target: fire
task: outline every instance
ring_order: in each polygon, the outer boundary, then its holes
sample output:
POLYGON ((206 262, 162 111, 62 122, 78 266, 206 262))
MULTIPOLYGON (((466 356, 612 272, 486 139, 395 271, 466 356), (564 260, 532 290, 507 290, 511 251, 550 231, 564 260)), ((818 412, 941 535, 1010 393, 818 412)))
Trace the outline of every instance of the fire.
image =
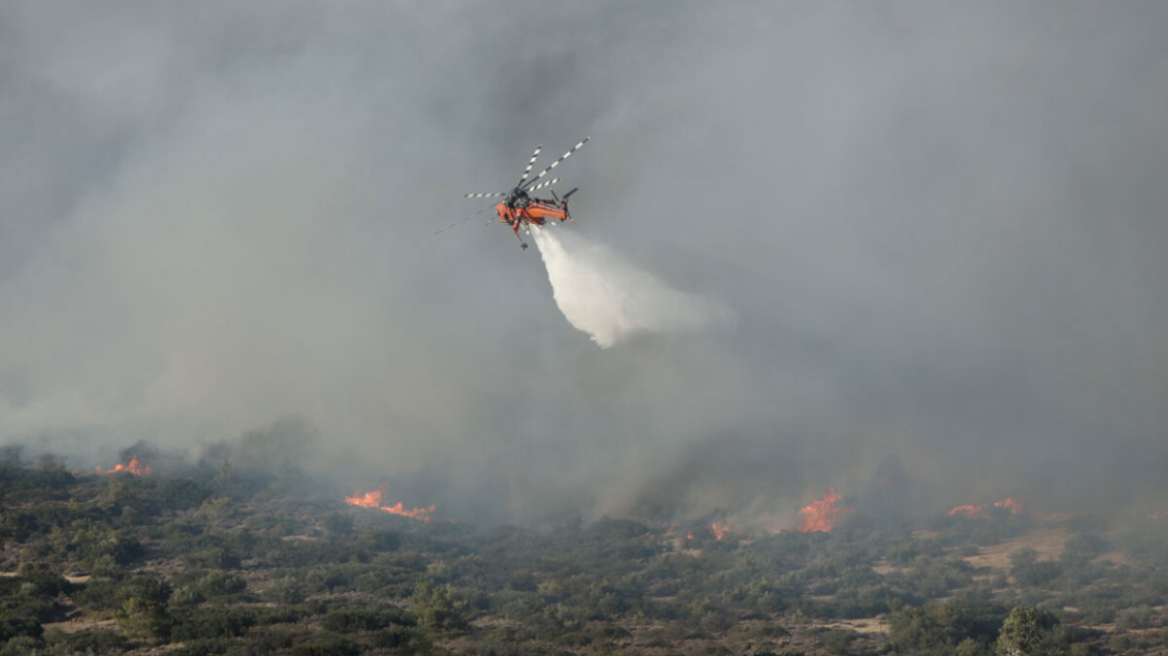
POLYGON ((114 468, 103 473, 101 466, 95 467, 95 471, 99 474, 113 474, 121 472, 125 472, 140 476, 146 475, 151 473, 151 466, 140 462, 136 457, 133 457, 128 464, 117 463, 114 468))
POLYGON ((421 508, 406 509, 403 503, 399 502, 391 506, 382 506, 382 499, 384 492, 384 488, 362 494, 358 492, 354 496, 345 498, 346 503, 357 506, 381 510, 391 514, 414 518, 426 523, 430 521, 432 513, 436 511, 436 505, 432 503, 429 507, 421 508))
POLYGON ((834 488, 829 488, 823 499, 815 500, 798 512, 802 520, 797 530, 804 533, 813 532, 830 532, 841 517, 855 511, 847 508, 839 508, 836 504, 844 499, 842 495, 838 494, 834 488))
POLYGON ((1005 500, 989 504, 975 505, 964 505, 956 507, 949 511, 948 516, 962 516, 972 519, 987 519, 990 517, 986 512, 990 507, 1008 509, 1012 517, 1025 511, 1023 505, 1019 502, 1011 498, 1006 498, 1005 500))
POLYGON ((721 540, 730 533, 730 527, 728 523, 720 524, 714 521, 711 525, 711 529, 716 540, 721 540))

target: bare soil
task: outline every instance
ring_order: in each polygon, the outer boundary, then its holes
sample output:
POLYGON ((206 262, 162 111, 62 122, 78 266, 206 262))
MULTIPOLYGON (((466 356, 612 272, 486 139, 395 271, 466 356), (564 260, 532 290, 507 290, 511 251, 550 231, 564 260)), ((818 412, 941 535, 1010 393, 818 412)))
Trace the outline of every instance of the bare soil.
POLYGON ((993 546, 982 547, 979 554, 964 559, 974 567, 989 567, 995 569, 1010 569, 1010 554, 1022 548, 1029 547, 1038 551, 1038 561, 1058 559, 1069 536, 1065 528, 1038 528, 1025 535, 1005 541, 993 546))

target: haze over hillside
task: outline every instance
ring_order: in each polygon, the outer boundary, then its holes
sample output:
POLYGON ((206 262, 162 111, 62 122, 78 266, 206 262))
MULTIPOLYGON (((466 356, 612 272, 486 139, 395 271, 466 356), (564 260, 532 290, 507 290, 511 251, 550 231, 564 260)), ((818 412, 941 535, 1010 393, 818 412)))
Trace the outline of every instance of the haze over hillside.
POLYGON ((363 491, 385 483, 460 520, 536 521, 567 512, 696 516, 715 511, 787 519, 833 485, 845 498, 871 497, 879 463, 895 454, 909 483, 893 496, 908 514, 1016 497, 1038 510, 1168 508, 1163 472, 1168 460, 1168 294, 1168 193, 1161 179, 1168 166, 1168 6, 1163 3, 914 3, 494 2, 399 3, 363 2, 44 3, 28 0, 0 5, 0 442, 62 454, 71 466, 111 465, 120 450, 139 441, 195 456, 249 431, 283 433, 295 464, 363 491), (462 193, 507 189, 538 142, 557 154, 587 134, 594 140, 561 168, 575 194, 571 230, 688 298, 717 299, 736 319, 721 330, 639 335, 602 350, 561 315, 539 253, 520 251, 506 227, 469 224, 435 237, 433 231, 478 209, 462 193))

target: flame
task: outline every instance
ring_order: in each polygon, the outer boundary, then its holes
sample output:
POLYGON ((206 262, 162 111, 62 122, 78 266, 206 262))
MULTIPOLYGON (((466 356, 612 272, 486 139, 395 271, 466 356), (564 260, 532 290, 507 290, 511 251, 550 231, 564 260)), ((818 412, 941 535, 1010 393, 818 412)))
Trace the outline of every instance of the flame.
POLYGON ((140 462, 136 457, 133 457, 128 464, 117 463, 114 468, 103 473, 101 466, 95 467, 96 473, 100 474, 104 473, 108 475, 121 472, 125 472, 140 476, 146 475, 151 473, 151 466, 140 462))
POLYGON ((823 498, 818 500, 813 500, 810 504, 798 512, 802 520, 797 530, 804 533, 813 532, 830 532, 841 517, 855 511, 847 508, 840 508, 835 505, 844 499, 834 488, 828 488, 827 492, 823 498))
POLYGON ((948 516, 962 516, 972 519, 988 519, 989 516, 986 511, 991 507, 1009 509, 1012 517, 1025 511, 1023 505, 1019 502, 1011 498, 1006 498, 1005 500, 989 504, 975 505, 964 505, 956 507, 949 511, 948 516))
POLYGON ((692 531, 692 530, 687 532, 686 539, 688 540, 692 540, 694 539, 694 535, 692 531))
POLYGON ((346 503, 357 506, 381 510, 391 514, 414 518, 426 523, 430 521, 432 513, 436 511, 436 505, 432 504, 425 508, 406 509, 403 503, 399 502, 391 506, 382 506, 382 497, 385 491, 384 488, 362 494, 358 492, 354 496, 345 498, 346 503))
POLYGON ((1149 518, 1153 520, 1158 520, 1168 518, 1168 510, 1160 510, 1149 513, 1149 518))
POLYGON ((721 540, 730 533, 730 527, 728 523, 720 524, 714 521, 711 525, 711 530, 714 535, 716 540, 721 540))

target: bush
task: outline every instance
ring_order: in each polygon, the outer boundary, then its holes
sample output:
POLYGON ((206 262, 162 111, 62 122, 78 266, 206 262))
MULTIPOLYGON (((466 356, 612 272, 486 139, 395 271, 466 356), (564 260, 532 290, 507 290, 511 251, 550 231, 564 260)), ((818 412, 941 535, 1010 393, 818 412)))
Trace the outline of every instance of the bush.
POLYGON ((326 637, 310 643, 297 645, 292 648, 290 656, 357 656, 362 650, 354 641, 343 637, 326 637))
POLYGON ((437 586, 430 584, 424 584, 413 594, 413 605, 420 626, 438 629, 458 629, 465 628, 468 624, 467 609, 465 601, 451 591, 448 586, 437 586))
POLYGON ((40 622, 34 617, 6 617, 0 620, 0 642, 8 641, 18 636, 28 636, 34 638, 40 637, 44 632, 40 622))
POLYGON ((329 612, 322 621, 322 628, 337 633, 353 633, 367 631, 375 631, 395 625, 412 625, 416 622, 399 608, 386 609, 366 610, 346 609, 329 612))
POLYGON ((95 630, 91 631, 81 631, 74 633, 66 633, 56 632, 44 635, 46 642, 53 647, 60 645, 58 652, 72 654, 121 654, 127 651, 127 641, 125 637, 114 631, 95 630))
POLYGON ((160 487, 159 493, 167 508, 175 510, 188 510, 198 507, 211 496, 212 492, 210 488, 190 478, 180 478, 166 481, 160 487))
POLYGON ((122 608, 114 613, 118 625, 133 636, 154 643, 163 643, 169 640, 172 625, 172 621, 164 606, 157 602, 139 597, 131 597, 124 602, 122 608))
POLYGON ((997 649, 1001 653, 1017 656, 1035 656, 1051 653, 1051 650, 1044 648, 1051 636, 1051 631, 1058 621, 1050 613, 1026 606, 1016 606, 1010 613, 1004 622, 998 636, 997 649))
POLYGON ((196 586, 197 591, 208 598, 220 597, 239 594, 245 592, 247 588, 247 581, 239 576, 228 572, 220 571, 212 571, 203 577, 196 586))
POLYGON ((1124 631, 1151 628, 1153 619, 1153 611, 1150 607, 1145 605, 1126 609, 1119 611, 1116 616, 1116 628, 1124 631))
POLYGON ((246 609, 236 609, 212 607, 190 609, 178 614, 171 635, 172 639, 179 641, 200 640, 241 636, 245 634, 248 628, 255 625, 255 616, 246 609))
POLYGON ((394 627, 378 632, 372 640, 375 647, 383 649, 392 649, 395 653, 410 656, 429 653, 431 649, 431 641, 425 633, 416 629, 394 627))

